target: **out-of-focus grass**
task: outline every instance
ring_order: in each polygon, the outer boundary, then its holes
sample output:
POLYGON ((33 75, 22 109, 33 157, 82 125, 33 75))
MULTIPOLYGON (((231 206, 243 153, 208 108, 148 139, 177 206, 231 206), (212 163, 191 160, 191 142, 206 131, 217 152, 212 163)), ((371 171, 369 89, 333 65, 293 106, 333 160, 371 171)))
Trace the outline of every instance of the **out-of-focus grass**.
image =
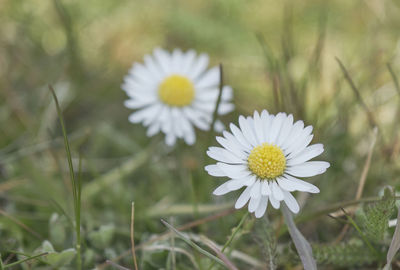
MULTIPOLYGON (((191 48, 210 54, 212 64, 224 63, 225 82, 233 86, 237 110, 223 121, 236 121, 238 114, 251 114, 255 109, 284 110, 314 126, 315 140, 324 144, 326 149, 323 158, 333 164, 327 173, 311 180, 321 189, 321 194, 309 196, 298 194, 299 201, 304 205, 300 217, 354 198, 371 139, 372 130, 363 108, 346 81, 334 57, 343 62, 363 99, 379 125, 378 137, 364 191, 364 197, 376 197, 386 184, 398 188, 400 138, 398 134, 400 99, 386 65, 390 62, 395 76, 400 70, 399 42, 400 6, 396 1, 367 0, 363 1, 310 1, 302 2, 250 0, 186 1, 66 0, 40 1, 7 0, 0 3, 0 206, 6 215, 0 215, 0 251, 3 261, 12 262, 18 259, 10 250, 17 250, 34 255, 45 239, 49 239, 57 252, 73 247, 73 205, 66 158, 56 112, 47 84, 54 86, 62 107, 76 167, 79 153, 83 156, 82 228, 84 269, 89 269, 122 254, 127 254, 118 263, 131 266, 129 231, 131 201, 135 201, 135 238, 138 246, 168 230, 159 221, 174 216, 174 227, 214 214, 230 207, 237 194, 218 199, 210 194, 219 182, 202 170, 209 160, 205 156, 209 135, 199 131, 196 146, 190 147, 180 144, 172 150, 164 146, 160 136, 149 139, 140 125, 131 125, 127 120, 130 111, 122 106, 126 94, 119 87, 125 74, 133 61, 139 61, 156 46, 187 49, 191 48)), ((255 243, 251 232, 263 222, 249 218, 232 241, 230 257, 241 269, 248 269, 249 264, 261 269, 268 261, 255 243)), ((224 217, 203 223, 190 229, 192 241, 202 241, 197 235, 205 235, 220 245, 225 243, 246 210, 240 210, 224 217)), ((307 220, 300 228, 312 243, 331 245, 344 225, 324 215, 319 215, 317 219, 307 220)), ((164 237, 137 251, 141 270, 171 267, 170 240, 164 237)), ((206 269, 211 262, 192 249, 185 253, 177 248, 177 269, 190 269, 192 260, 202 269, 206 269)), ((280 212, 268 208, 269 223, 275 232, 280 231, 280 212)), ((279 250, 285 250, 290 242, 284 234, 277 241, 279 250)), ((350 229, 342 243, 359 240, 354 229, 350 229)), ((277 259, 276 263, 289 267, 299 262, 292 260, 277 259)), ((277 257, 289 256, 291 252, 281 252, 277 257)), ((386 247, 383 240, 379 245, 384 253, 386 247)), ((70 262, 64 258, 59 260, 66 265, 70 262)))

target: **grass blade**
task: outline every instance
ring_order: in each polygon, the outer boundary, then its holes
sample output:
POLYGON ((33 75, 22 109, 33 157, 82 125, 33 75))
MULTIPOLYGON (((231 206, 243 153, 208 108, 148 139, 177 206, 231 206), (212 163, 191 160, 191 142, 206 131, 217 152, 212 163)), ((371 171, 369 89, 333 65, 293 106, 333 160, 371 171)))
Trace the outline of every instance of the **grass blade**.
POLYGON ((133 269, 138 270, 137 261, 135 250, 134 235, 134 212, 135 214, 134 207, 134 202, 132 202, 131 209, 131 221, 130 232, 131 246, 131 250, 134 266, 135 268, 133 269))
POLYGON ((296 226, 291 213, 287 207, 284 204, 282 207, 282 212, 289 230, 289 233, 294 243, 305 270, 317 270, 317 266, 313 255, 311 246, 301 233, 296 226))
POLYGON ((203 249, 188 238, 182 233, 165 221, 161 219, 161 222, 168 228, 175 233, 178 237, 189 245, 196 250, 207 257, 221 265, 225 267, 226 267, 225 263, 220 259, 203 249))
MULTIPOLYGON (((27 261, 40 257, 44 256, 48 254, 47 252, 43 253, 37 255, 31 256, 27 258, 23 259, 13 263, 8 264, 4 266, 4 269, 18 265, 26 261, 27 261)), ((2 269, 1 267, 0 269, 2 269)))
MULTIPOLYGON (((78 180, 78 184, 76 178, 75 180, 75 175, 72 161, 72 157, 71 153, 68 139, 65 125, 62 113, 57 97, 53 88, 50 84, 49 86, 50 92, 52 93, 55 103, 62 130, 67 158, 69 169, 71 182, 73 193, 74 208, 75 218, 76 241, 77 259, 77 266, 79 270, 83 269, 82 268, 81 249, 80 225, 81 193, 81 186, 79 178, 78 180)), ((79 175, 81 170, 81 160, 79 163, 79 175)))

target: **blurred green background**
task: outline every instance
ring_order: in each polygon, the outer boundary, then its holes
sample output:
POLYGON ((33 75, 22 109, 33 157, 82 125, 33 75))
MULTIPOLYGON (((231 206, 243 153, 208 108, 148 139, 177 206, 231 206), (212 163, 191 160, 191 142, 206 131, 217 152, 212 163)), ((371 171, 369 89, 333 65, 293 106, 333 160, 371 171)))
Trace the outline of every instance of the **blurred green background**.
MULTIPOLYGON (((225 82, 233 87, 236 111, 223 119, 225 123, 236 122, 238 115, 264 109, 274 113, 284 111, 314 126, 314 141, 323 143, 326 150, 321 159, 331 162, 331 167, 326 174, 309 180, 320 187, 321 193, 312 196, 297 194, 302 210, 299 215, 299 227, 312 243, 331 246, 344 225, 319 211, 354 199, 371 142, 373 126, 378 126, 377 140, 362 197, 376 197, 387 184, 398 189, 400 145, 398 127, 400 112, 400 94, 387 67, 389 62, 396 76, 400 71, 400 2, 393 0, 321 1, 223 0, 209 1, 113 0, 39 0, 2 0, 0 5, 0 253, 10 262, 18 260, 13 250, 31 254, 44 249, 43 242, 47 238, 57 252, 74 246, 73 229, 68 217, 73 220, 72 195, 62 136, 53 99, 47 85, 53 85, 62 106, 75 167, 82 154, 82 223, 84 268, 114 269, 103 264, 107 260, 125 254, 118 264, 131 266, 131 256, 125 253, 130 247, 129 231, 131 202, 136 202, 135 239, 139 245, 166 231, 159 218, 165 219, 177 226, 230 209, 238 193, 216 198, 210 193, 222 182, 207 175, 203 169, 210 161, 205 154, 207 147, 216 143, 207 132, 197 132, 197 144, 191 148, 182 143, 171 149, 163 144, 161 135, 147 139, 144 127, 127 122, 130 111, 122 105, 127 96, 120 88, 123 78, 134 61, 140 61, 156 47, 190 49, 210 54, 212 65, 223 64, 225 82), (356 92, 351 89, 334 57, 342 61, 357 88, 356 92)), ((242 258, 232 258, 240 269, 267 269, 268 262, 272 261, 284 269, 295 269, 299 262, 289 238, 283 231, 280 212, 268 207, 268 220, 247 219, 231 248, 244 253, 254 260, 250 263, 242 258), (272 240, 266 244, 257 238, 272 240)), ((210 261, 178 240, 176 245, 188 250, 196 263, 192 264, 188 256, 177 253, 176 264, 171 264, 170 239, 163 239, 138 250, 140 269, 174 269, 208 269, 210 261)), ((205 222, 187 231, 197 235, 205 235, 222 246, 246 210, 240 210, 216 220, 205 222)), ((362 253, 318 259, 325 269, 375 269, 384 262, 384 257, 369 259, 368 250, 362 253)), ((18 266, 12 269, 74 269, 74 253, 52 261, 18 266)), ((339 245, 360 247, 361 237, 351 228, 339 245)), ((376 243, 377 249, 384 253, 390 243, 390 234, 394 231, 385 227, 385 237, 376 243)), ((396 217, 392 210, 385 218, 396 217)), ((369 226, 360 221, 360 226, 366 230, 369 226)))

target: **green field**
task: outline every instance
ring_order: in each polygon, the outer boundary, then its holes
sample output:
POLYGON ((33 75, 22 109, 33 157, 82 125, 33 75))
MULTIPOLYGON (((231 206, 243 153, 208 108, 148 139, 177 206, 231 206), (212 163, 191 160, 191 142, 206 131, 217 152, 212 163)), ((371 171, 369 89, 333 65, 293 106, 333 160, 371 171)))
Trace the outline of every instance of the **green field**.
MULTIPOLYGON (((193 50, 210 55, 210 66, 223 65, 224 83, 233 87, 235 110, 221 119, 227 125, 238 122, 238 115, 251 115, 266 108, 270 113, 286 112, 314 127, 314 143, 323 143, 326 151, 318 158, 332 164, 326 173, 306 180, 319 187, 319 194, 294 193, 302 209, 294 218, 299 229, 310 243, 319 269, 383 269, 395 229, 388 226, 388 221, 397 217, 400 164, 400 41, 400 2, 393 0, 320 1, 226 0, 205 1, 117 0, 1 0, 0 7, 0 269, 79 269, 79 261, 84 269, 134 269, 131 251, 131 206, 134 201, 134 237, 138 269, 232 269, 217 258, 223 245, 227 259, 239 269, 302 269, 302 265, 280 211, 269 206, 266 215, 261 220, 247 214, 247 209, 232 210, 239 191, 218 197, 211 194, 224 180, 207 175, 204 166, 214 162, 205 154, 208 147, 217 145, 214 134, 196 129, 196 144, 188 146, 181 140, 173 147, 165 146, 162 133, 148 139, 145 127, 127 121, 132 111, 123 105, 127 97, 120 85, 133 62, 143 62, 144 54, 151 54, 154 48, 193 50), (71 153, 66 152, 60 119, 49 85, 53 87, 60 104, 71 153), (177 235, 162 223, 161 218, 183 233, 177 235), (76 212, 80 212, 80 234, 77 238, 76 212), (75 187, 72 182, 68 160, 73 164, 75 187), (24 263, 19 261, 40 254, 24 263), (77 200, 81 186, 81 201, 77 200)), ((395 255, 391 269, 400 269, 400 257, 395 255)))

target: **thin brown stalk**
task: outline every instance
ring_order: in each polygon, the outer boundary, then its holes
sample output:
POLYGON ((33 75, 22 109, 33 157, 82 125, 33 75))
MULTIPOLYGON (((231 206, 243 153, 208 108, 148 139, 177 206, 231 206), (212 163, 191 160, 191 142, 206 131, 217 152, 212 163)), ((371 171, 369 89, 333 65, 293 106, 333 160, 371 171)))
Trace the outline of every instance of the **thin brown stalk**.
POLYGON ((223 261, 228 269, 233 270, 238 270, 238 269, 227 257, 223 252, 223 251, 218 248, 215 243, 206 237, 205 236, 201 236, 201 239, 203 243, 207 245, 210 249, 214 251, 219 258, 223 261))
POLYGON ((136 270, 138 270, 137 261, 135 250, 134 235, 134 202, 132 202, 131 209, 131 222, 130 231, 131 247, 131 251, 133 260, 134 268, 136 270))
MULTIPOLYGON (((365 161, 363 169, 359 180, 359 184, 357 190, 355 198, 355 200, 357 200, 361 199, 365 184, 370 166, 374 147, 376 142, 377 136, 377 132, 378 132, 377 128, 374 128, 370 145, 368 151, 367 157, 365 161)), ((334 242, 337 243, 341 241, 347 232, 350 227, 350 223, 347 223, 343 228, 339 235, 335 240, 334 242)), ((348 215, 353 216, 355 211, 358 207, 354 209, 353 213, 348 215)))
MULTIPOLYGON (((181 231, 190 229, 201 225, 211 221, 216 220, 222 217, 229 215, 235 211, 235 210, 236 209, 232 208, 231 209, 225 210, 222 211, 204 218, 187 223, 176 228, 181 231)), ((156 237, 155 237, 148 241, 135 246, 135 251, 141 249, 150 244, 167 238, 173 233, 171 232, 167 232, 165 233, 160 235, 156 237)), ((118 261, 126 256, 131 253, 131 249, 123 253, 117 257, 113 259, 114 262, 118 261)), ((104 269, 108 264, 109 263, 105 262, 97 266, 97 269, 104 269)))
POLYGON ((349 73, 339 58, 335 57, 337 58, 335 58, 339 65, 346 79, 354 93, 358 101, 364 110, 367 116, 369 124, 372 128, 378 127, 378 125, 372 112, 366 104, 361 95, 360 96, 360 92, 353 81, 349 73))
POLYGON ((26 225, 17 219, 10 215, 6 212, 1 209, 0 210, 0 214, 3 215, 8 218, 16 224, 30 233, 35 237, 40 240, 43 240, 43 237, 36 232, 34 231, 26 225))

